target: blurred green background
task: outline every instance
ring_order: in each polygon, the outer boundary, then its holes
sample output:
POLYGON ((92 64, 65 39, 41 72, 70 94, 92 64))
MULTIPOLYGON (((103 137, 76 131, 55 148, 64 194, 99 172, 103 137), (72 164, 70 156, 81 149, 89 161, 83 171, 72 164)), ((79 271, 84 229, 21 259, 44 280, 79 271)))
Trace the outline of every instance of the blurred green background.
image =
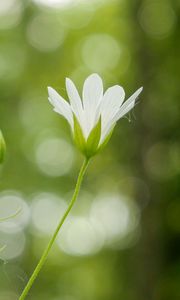
POLYGON ((81 91, 84 79, 95 71, 103 77, 105 88, 118 83, 123 86, 128 96, 141 86, 145 86, 139 103, 127 118, 122 119, 117 125, 110 143, 100 155, 94 158, 88 170, 79 198, 56 243, 43 270, 34 285, 29 295, 28 300, 172 300, 180 300, 180 119, 180 71, 180 45, 179 32, 180 0, 174 0, 85 0, 36 0, 32 1, 6 0, 0 2, 0 125, 6 140, 8 150, 5 163, 1 169, 0 190, 0 217, 11 214, 22 206, 22 212, 17 217, 0 224, 0 246, 7 245, 0 255, 0 300, 17 300, 50 237, 72 194, 77 174, 82 161, 82 156, 75 148, 72 142, 68 125, 59 115, 54 113, 47 99, 47 86, 52 86, 66 98, 65 77, 71 77, 81 91))

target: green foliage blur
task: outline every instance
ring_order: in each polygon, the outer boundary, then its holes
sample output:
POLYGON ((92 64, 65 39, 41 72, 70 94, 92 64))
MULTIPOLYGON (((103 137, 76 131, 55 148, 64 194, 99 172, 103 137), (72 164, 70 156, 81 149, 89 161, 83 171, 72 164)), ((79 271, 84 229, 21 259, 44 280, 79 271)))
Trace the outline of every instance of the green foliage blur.
POLYGON ((7 146, 5 162, 0 168, 0 219, 13 214, 20 208, 22 212, 14 218, 0 223, 0 289, 0 300, 17 300, 50 237, 72 194, 78 172, 83 158, 73 144, 68 125, 59 115, 54 113, 47 99, 47 86, 52 86, 66 99, 65 77, 71 77, 81 92, 84 79, 90 74, 96 72, 103 76, 105 89, 114 84, 121 84, 129 97, 139 86, 144 86, 144 90, 140 97, 138 104, 128 117, 119 121, 109 143, 102 153, 94 158, 89 168, 78 200, 54 246, 44 268, 35 283, 27 299, 36 300, 180 300, 180 294, 180 99, 180 71, 180 44, 179 33, 180 0, 29 0, 0 0, 0 124, 7 146))

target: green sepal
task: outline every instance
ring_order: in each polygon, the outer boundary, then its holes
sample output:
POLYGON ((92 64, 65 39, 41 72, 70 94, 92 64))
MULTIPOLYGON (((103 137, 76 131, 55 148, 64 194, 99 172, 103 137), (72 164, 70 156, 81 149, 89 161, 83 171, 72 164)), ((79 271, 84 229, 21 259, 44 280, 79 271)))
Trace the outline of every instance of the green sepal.
POLYGON ((0 164, 3 162, 6 150, 6 146, 4 138, 2 133, 0 129, 0 164))
POLYGON ((96 154, 97 152, 100 139, 101 135, 101 118, 100 118, 95 126, 91 131, 88 137, 87 142, 86 140, 83 133, 82 129, 75 115, 74 116, 74 131, 73 133, 74 141, 78 149, 88 158, 89 158, 96 154))
POLYGON ((106 137, 103 142, 99 147, 98 149, 98 153, 105 148, 105 147, 109 141, 113 133, 115 125, 114 125, 107 136, 106 137))
POLYGON ((85 154, 86 146, 86 142, 85 138, 83 134, 83 132, 79 123, 75 115, 73 115, 74 119, 74 130, 73 134, 74 138, 74 141, 79 150, 85 154))
POLYGON ((86 144, 86 156, 89 157, 90 157, 96 154, 101 135, 101 118, 99 118, 99 120, 96 125, 91 131, 88 137, 86 144))

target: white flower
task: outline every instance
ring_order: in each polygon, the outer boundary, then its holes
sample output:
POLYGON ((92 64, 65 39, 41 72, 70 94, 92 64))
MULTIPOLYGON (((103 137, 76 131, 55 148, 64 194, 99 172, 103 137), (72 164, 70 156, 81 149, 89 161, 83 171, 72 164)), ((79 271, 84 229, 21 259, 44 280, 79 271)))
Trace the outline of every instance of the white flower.
POLYGON ((136 100, 143 88, 139 88, 130 98, 123 103, 125 96, 124 90, 121 86, 117 85, 110 87, 103 95, 103 85, 102 80, 98 74, 92 74, 85 80, 83 88, 82 101, 74 84, 70 78, 66 78, 66 88, 70 103, 69 103, 63 98, 52 88, 48 86, 49 100, 53 106, 55 111, 65 117, 69 123, 72 130, 75 141, 77 145, 86 156, 91 156, 93 155, 106 144, 109 139, 116 122, 131 110, 135 105, 136 100))

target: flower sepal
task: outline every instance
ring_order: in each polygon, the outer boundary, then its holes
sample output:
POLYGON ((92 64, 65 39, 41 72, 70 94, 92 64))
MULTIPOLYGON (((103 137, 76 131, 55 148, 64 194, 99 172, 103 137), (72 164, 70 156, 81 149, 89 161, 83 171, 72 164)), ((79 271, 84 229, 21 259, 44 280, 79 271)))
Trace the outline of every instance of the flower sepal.
POLYGON ((86 142, 85 138, 83 134, 83 132, 79 123, 79 122, 74 114, 73 115, 74 125, 73 138, 76 145, 79 150, 84 154, 85 152, 86 146, 86 142))
POLYGON ((98 151, 98 147, 101 135, 101 118, 100 118, 95 126, 91 131, 86 141, 81 127, 75 115, 74 116, 74 130, 73 134, 74 138, 74 141, 79 150, 87 157, 85 158, 89 158, 95 155, 98 151))
POLYGON ((115 126, 116 125, 114 125, 107 136, 106 137, 102 143, 103 144, 99 144, 101 145, 98 147, 97 153, 98 153, 105 148, 109 141, 113 133, 115 126))

